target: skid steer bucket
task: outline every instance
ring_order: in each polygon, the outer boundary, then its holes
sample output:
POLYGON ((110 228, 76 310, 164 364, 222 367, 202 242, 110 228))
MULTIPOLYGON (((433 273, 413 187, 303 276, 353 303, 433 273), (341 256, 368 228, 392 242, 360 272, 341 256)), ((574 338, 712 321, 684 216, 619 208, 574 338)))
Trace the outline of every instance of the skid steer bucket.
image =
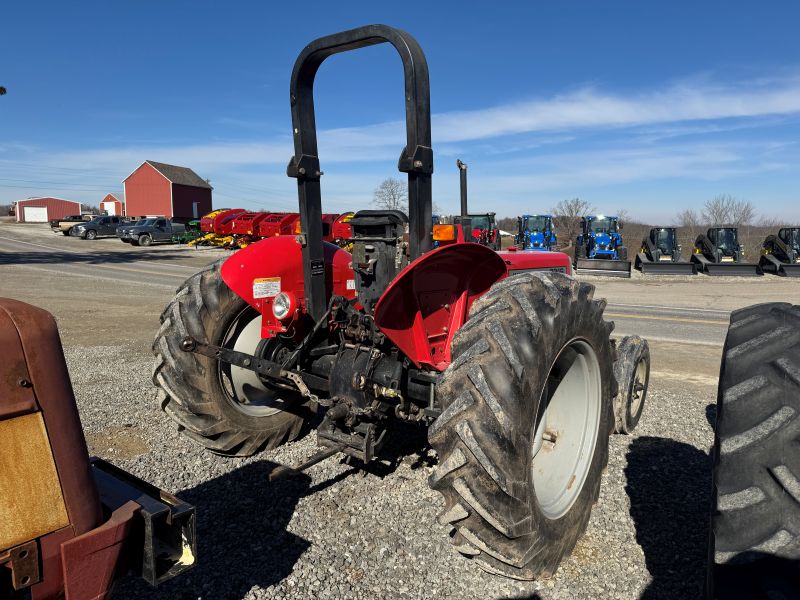
POLYGON ((692 260, 697 266, 697 271, 712 276, 762 276, 764 272, 759 264, 751 263, 723 262, 718 263, 710 261, 701 254, 692 254, 692 260))
POLYGON ((779 276, 800 277, 800 263, 784 263, 772 254, 761 255, 759 265, 763 272, 779 276))
POLYGON ((575 267, 579 274, 586 274, 630 278, 631 276, 631 261, 603 259, 596 259, 578 258, 575 263, 575 267))
POLYGON ((698 271, 696 263, 690 262, 674 262, 670 260, 651 261, 645 253, 641 252, 637 254, 634 266, 644 274, 663 275, 696 275, 698 271))

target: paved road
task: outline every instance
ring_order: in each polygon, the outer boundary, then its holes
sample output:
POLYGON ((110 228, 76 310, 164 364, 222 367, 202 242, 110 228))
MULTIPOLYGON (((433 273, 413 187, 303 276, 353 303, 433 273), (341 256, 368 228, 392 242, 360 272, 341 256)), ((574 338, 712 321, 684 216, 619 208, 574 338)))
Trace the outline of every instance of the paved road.
POLYGON ((685 343, 700 345, 717 346, 723 345, 731 312, 719 310, 678 308, 653 305, 609 304, 605 313, 606 318, 616 323, 614 334, 619 336, 636 334, 653 341, 685 343))
POLYGON ((65 239, 28 241, 20 239, 15 235, 0 234, 0 265, 19 265, 28 270, 72 275, 80 277, 111 281, 124 280, 146 286, 175 289, 180 283, 205 265, 225 255, 216 250, 194 250, 173 246, 160 246, 145 248, 126 246, 116 240, 106 239, 89 242, 75 238, 65 239))
MULTIPOLYGON (((143 249, 112 245, 115 240, 98 240, 92 243, 81 240, 28 241, 19 239, 15 236, 0 235, 0 265, 24 265, 26 269, 111 281, 123 280, 146 286, 173 289, 198 269, 219 257, 219 252, 170 247, 163 247, 143 249), (64 242, 73 242, 66 248, 64 242)), ((730 313, 716 310, 676 308, 655 305, 609 304, 605 316, 616 323, 615 335, 637 334, 652 340, 716 346, 722 345, 730 313)))

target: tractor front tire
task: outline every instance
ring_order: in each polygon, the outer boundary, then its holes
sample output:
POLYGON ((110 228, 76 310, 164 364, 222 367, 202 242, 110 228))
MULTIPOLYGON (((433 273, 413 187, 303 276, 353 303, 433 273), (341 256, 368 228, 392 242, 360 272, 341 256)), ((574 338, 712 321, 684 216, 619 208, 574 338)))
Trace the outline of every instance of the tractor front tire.
POLYGON ((187 280, 161 315, 161 326, 152 347, 156 358, 153 374, 153 383, 160 388, 159 399, 161 407, 178 425, 179 431, 217 454, 232 456, 249 456, 261 450, 275 447, 298 436, 305 420, 311 416, 308 402, 296 393, 267 388, 254 373, 181 348, 181 342, 188 334, 198 341, 265 357, 265 346, 260 337, 261 316, 221 280, 220 267, 224 259, 210 265, 187 280))
POLYGON ((638 336, 625 336, 617 346, 617 359, 614 363, 614 373, 618 386, 618 392, 613 401, 615 418, 615 432, 628 434, 632 433, 639 421, 643 412, 649 382, 650 366, 650 355, 648 341, 638 336))
POLYGON ((438 453, 440 463, 429 479, 430 485, 444 496, 445 508, 438 521, 451 527, 451 545, 486 571, 528 581, 554 573, 563 558, 570 553, 587 526, 593 504, 598 500, 602 472, 607 463, 609 437, 614 425, 612 405, 612 349, 609 337, 614 324, 603 321, 604 300, 593 300, 594 287, 560 274, 525 273, 502 280, 472 306, 469 319, 453 338, 452 361, 435 390, 442 413, 429 429, 429 440, 438 453))
POLYGON ((741 309, 732 314, 721 363, 713 454, 712 522, 708 597, 724 600, 735 598, 798 598, 800 594, 800 419, 800 307, 784 303, 767 303, 741 309))

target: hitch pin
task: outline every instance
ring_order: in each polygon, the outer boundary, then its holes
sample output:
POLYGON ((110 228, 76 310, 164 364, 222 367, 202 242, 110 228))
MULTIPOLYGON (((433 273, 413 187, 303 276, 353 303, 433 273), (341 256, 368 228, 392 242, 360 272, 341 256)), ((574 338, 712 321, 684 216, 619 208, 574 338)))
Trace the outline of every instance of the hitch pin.
POLYGON ((277 479, 289 476, 297 475, 324 460, 340 452, 345 448, 342 444, 321 449, 306 461, 295 467, 284 465, 277 466, 269 473, 269 481, 274 481, 277 479))

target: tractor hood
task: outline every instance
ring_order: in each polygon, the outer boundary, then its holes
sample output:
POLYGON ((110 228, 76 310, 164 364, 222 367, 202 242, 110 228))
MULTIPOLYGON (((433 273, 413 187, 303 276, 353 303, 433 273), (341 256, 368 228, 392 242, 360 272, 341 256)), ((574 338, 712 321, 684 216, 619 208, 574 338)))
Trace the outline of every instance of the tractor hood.
POLYGON ((612 240, 612 236, 608 233, 597 233, 594 237, 595 243, 597 246, 606 248, 610 247, 612 240))
POLYGON ((544 232, 530 232, 529 235, 529 242, 530 246, 535 248, 538 247, 545 247, 544 232))

